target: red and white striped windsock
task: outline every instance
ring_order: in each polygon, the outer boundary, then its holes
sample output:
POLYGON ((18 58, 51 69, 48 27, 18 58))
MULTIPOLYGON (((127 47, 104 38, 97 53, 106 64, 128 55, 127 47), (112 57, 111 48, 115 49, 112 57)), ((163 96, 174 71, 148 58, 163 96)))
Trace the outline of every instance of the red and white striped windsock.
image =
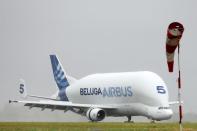
POLYGON ((177 47, 182 36, 184 29, 183 25, 177 22, 174 22, 170 24, 167 31, 166 49, 166 53, 168 68, 169 72, 173 72, 174 58, 174 54, 175 50, 177 47))

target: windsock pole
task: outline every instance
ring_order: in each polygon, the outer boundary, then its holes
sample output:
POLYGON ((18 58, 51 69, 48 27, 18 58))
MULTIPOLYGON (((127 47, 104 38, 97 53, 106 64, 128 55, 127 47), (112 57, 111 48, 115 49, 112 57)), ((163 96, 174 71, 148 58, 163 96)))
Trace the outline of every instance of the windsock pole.
POLYGON ((179 108, 179 130, 182 131, 183 127, 182 126, 182 122, 183 114, 182 110, 181 95, 181 78, 180 63, 180 46, 178 43, 178 94, 179 108))

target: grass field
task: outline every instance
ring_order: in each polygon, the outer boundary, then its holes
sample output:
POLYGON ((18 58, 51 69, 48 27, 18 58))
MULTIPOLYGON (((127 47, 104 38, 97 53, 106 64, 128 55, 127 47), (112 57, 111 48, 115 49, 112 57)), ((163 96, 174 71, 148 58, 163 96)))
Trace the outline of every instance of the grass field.
MULTIPOLYGON (((104 123, 100 122, 96 123, 87 122, 81 123, 53 123, 37 122, 33 123, 29 122, 3 122, 1 123, 0 124, 0 131, 179 131, 179 127, 177 123, 104 123)), ((184 123, 184 130, 182 131, 197 131, 197 123, 184 123)))

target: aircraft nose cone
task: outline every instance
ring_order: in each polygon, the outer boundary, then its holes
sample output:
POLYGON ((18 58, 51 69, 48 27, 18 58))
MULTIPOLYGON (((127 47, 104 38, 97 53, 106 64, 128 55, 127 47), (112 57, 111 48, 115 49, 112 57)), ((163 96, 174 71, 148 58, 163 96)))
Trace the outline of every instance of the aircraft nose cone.
POLYGON ((166 116, 170 119, 172 117, 173 113, 174 112, 170 109, 166 110, 166 116))

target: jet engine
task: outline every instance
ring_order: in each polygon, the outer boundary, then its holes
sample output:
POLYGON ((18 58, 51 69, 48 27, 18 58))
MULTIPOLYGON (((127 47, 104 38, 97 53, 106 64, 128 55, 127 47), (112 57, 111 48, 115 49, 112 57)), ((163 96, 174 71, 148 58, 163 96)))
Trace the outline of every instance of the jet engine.
POLYGON ((105 111, 99 108, 90 108, 86 113, 87 118, 92 121, 102 121, 105 117, 106 113, 105 115, 105 111))

